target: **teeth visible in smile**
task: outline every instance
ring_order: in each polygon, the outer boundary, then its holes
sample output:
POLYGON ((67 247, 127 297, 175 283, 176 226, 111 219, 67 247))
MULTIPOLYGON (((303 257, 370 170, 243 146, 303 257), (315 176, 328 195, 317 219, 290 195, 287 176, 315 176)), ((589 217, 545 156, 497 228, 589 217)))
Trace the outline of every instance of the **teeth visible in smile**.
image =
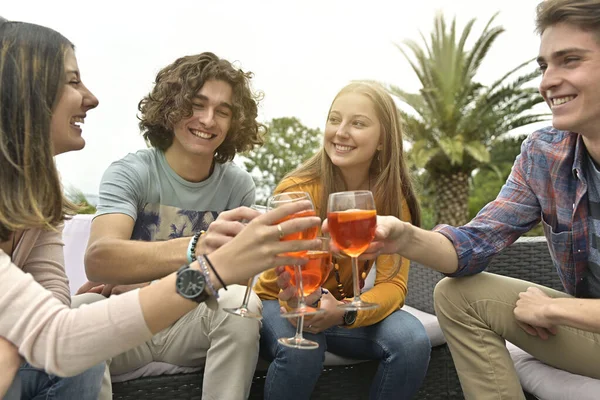
POLYGON ((552 105, 554 105, 555 106, 564 104, 574 99, 576 97, 574 96, 568 96, 564 97, 556 98, 552 99, 552 105))
POLYGON ((74 125, 79 126, 79 124, 84 124, 84 118, 80 117, 74 117, 70 119, 70 124, 74 125))
POLYGON ((341 151, 343 152, 352 150, 354 148, 350 146, 345 146, 337 144, 335 144, 335 146, 336 150, 341 151))
POLYGON ((190 128, 190 132, 194 135, 201 138, 206 139, 211 139, 214 135, 197 130, 191 129, 190 128))

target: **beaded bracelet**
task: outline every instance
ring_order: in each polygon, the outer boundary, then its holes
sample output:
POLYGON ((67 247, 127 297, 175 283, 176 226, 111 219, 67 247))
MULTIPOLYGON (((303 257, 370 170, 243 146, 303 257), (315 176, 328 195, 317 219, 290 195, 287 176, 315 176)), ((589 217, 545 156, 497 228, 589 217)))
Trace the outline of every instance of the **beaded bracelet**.
POLYGON ((222 279, 216 270, 206 254, 203 254, 202 257, 208 264, 212 270, 218 280, 221 284, 223 288, 223 289, 227 290, 227 287, 222 279))
POLYGON ((203 257, 201 257, 197 260, 200 266, 202 273, 203 274, 208 288, 212 295, 218 300, 219 296, 218 292, 212 283, 210 279, 210 272, 203 257))
POLYGON ((190 264, 197 260, 195 259, 197 258, 195 252, 197 243, 201 235, 202 236, 205 232, 203 231, 199 231, 194 234, 189 243, 187 251, 187 260, 188 264, 190 264))

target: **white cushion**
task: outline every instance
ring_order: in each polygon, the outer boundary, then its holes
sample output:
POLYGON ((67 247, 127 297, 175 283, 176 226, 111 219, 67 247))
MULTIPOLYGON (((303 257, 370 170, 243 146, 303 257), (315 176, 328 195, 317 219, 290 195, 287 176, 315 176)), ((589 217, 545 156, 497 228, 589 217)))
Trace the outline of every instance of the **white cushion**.
POLYGON ((93 215, 78 214, 65 222, 63 234, 64 248, 65 268, 69 281, 70 291, 71 295, 75 294, 78 288, 87 281, 84 265, 84 257, 90 233, 90 229, 93 215))
POLYGON ((600 380, 570 373, 566 371, 554 368, 536 359, 532 356, 511 343, 507 342, 507 346, 514 363, 523 389, 542 400, 597 400, 600 396, 600 380))
POLYGON ((415 316, 424 326, 431 343, 431 346, 434 347, 447 343, 443 334, 436 316, 414 308, 407 305, 402 306, 402 310, 406 311, 415 316))

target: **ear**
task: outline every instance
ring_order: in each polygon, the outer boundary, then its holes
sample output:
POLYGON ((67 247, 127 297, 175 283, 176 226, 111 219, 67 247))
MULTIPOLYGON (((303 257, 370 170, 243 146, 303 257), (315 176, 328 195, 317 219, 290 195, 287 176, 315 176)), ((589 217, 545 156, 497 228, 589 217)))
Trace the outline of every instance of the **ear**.
POLYGON ((383 144, 380 144, 375 148, 379 151, 381 151, 383 146, 381 145, 383 144))

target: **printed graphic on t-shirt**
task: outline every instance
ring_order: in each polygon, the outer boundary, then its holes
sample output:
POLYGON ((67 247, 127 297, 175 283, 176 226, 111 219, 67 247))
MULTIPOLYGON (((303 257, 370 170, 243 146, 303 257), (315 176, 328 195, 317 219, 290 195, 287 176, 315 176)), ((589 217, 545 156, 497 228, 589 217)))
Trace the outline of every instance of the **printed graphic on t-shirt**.
POLYGON ((153 241, 160 241, 183 237, 188 237, 201 230, 207 230, 209 225, 217 218, 218 213, 213 211, 207 211, 185 210, 179 208, 157 204, 148 204, 138 213, 138 217, 135 223, 132 235, 132 240, 153 241))

